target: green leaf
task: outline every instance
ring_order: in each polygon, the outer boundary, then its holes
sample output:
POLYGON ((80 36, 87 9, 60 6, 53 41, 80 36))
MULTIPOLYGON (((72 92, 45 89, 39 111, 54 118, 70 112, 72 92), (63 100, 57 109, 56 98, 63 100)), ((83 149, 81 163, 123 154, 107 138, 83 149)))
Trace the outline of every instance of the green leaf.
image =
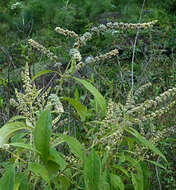
POLYGON ((102 175, 101 174, 100 181, 100 189, 103 190, 110 190, 110 186, 108 182, 107 181, 106 176, 102 175))
POLYGON ((128 144, 129 149, 127 150, 133 150, 135 140, 133 139, 135 138, 128 137, 123 138, 125 139, 125 140, 128 144))
POLYGON ((8 145, 21 148, 35 152, 37 152, 39 154, 41 153, 31 145, 23 143, 11 143, 8 145))
POLYGON ((2 148, 4 144, 7 144, 9 139, 17 132, 19 131, 28 129, 29 130, 26 125, 22 122, 13 122, 5 124, 1 129, 0 127, 0 147, 2 148))
POLYGON ((6 170, 4 174, 0 179, 0 190, 8 189, 9 190, 14 190, 15 182, 15 167, 16 166, 12 165, 7 169, 6 170))
POLYGON ((12 143, 17 143, 15 142, 20 143, 25 143, 26 141, 26 135, 28 135, 28 133, 26 132, 20 132, 22 133, 18 133, 10 139, 11 144, 12 143))
POLYGON ((87 109, 87 107, 81 104, 80 101, 77 100, 72 98, 66 97, 62 98, 67 101, 75 108, 81 119, 81 121, 85 121, 87 116, 88 116, 87 109))
POLYGON ((17 175, 22 175, 23 176, 22 179, 17 180, 17 182, 20 182, 20 185, 19 190, 29 190, 30 182, 29 184, 28 177, 29 171, 28 170, 24 170, 26 171, 22 172, 19 174, 17 175))
POLYGON ((140 165, 141 167, 143 172, 144 186, 144 190, 148 190, 150 185, 149 179, 150 173, 149 169, 148 168, 146 163, 142 161, 141 160, 140 165))
POLYGON ((31 170, 35 175, 40 177, 50 185, 50 180, 48 172, 46 168, 42 165, 38 163, 29 163, 29 170, 31 170))
POLYGON ((116 189, 120 188, 118 189, 123 190, 125 189, 124 186, 123 182, 121 178, 121 177, 118 176, 113 174, 110 174, 111 185, 116 189))
POLYGON ((74 93, 74 98, 77 100, 79 100, 80 96, 79 98, 79 92, 77 88, 76 89, 74 93))
POLYGON ((63 175, 61 175, 57 178, 59 178, 60 185, 61 185, 60 189, 64 190, 68 190, 70 186, 70 182, 68 178, 67 178, 63 175))
POLYGON ((33 81, 37 78, 45 74, 56 72, 57 74, 57 71, 47 70, 43 70, 39 72, 34 76, 32 77, 32 81, 33 81))
POLYGON ((69 74, 72 74, 75 70, 76 66, 75 68, 76 64, 76 61, 74 60, 72 60, 70 68, 68 71, 69 74))
POLYGON ((59 166, 55 161, 49 160, 48 161, 45 165, 46 168, 48 172, 49 178, 52 179, 57 176, 57 175, 59 171, 59 166))
POLYGON ((44 189, 42 190, 51 190, 51 188, 49 187, 44 187, 44 189))
POLYGON ((136 130, 130 127, 128 128, 130 129, 125 129, 125 130, 134 136, 142 143, 151 150, 155 153, 162 157, 167 163, 167 160, 165 156, 154 146, 146 139, 139 134, 136 130))
POLYGON ((0 107, 4 106, 3 105, 3 99, 4 98, 0 97, 0 107))
POLYGON ((129 178, 130 177, 128 173, 128 170, 122 167, 123 166, 116 165, 112 167, 118 169, 129 178))
POLYGON ((51 118, 51 114, 49 110, 46 110, 41 113, 39 118, 36 124, 34 131, 34 143, 36 148, 41 154, 41 158, 44 162, 47 161, 47 160, 49 156, 50 140, 52 124, 51 118))
POLYGON ((104 98, 96 88, 90 83, 82 79, 81 79, 74 77, 73 77, 76 81, 80 82, 91 94, 92 92, 92 94, 99 105, 101 109, 101 116, 104 117, 106 113, 106 102, 104 98))
POLYGON ((143 187, 141 187, 140 179, 136 174, 132 173, 131 172, 133 186, 135 190, 143 190, 143 187))
POLYGON ((109 157, 109 152, 107 150, 107 153, 106 151, 102 160, 102 167, 103 169, 106 168, 106 165, 110 156, 109 157))
MULTIPOLYGON (((15 182, 14 189, 12 190, 19 190, 20 189, 27 190, 27 187, 26 189, 22 183, 24 183, 25 176, 26 178, 28 175, 26 171, 26 173, 24 172, 19 172, 21 173, 16 173, 15 178, 15 182), (21 187, 22 185, 23 187, 24 188, 21 187)), ((26 183, 27 185, 27 182, 26 183)))
MULTIPOLYGON (((56 138, 54 144, 53 142, 52 147, 54 147, 59 146, 57 145, 64 143, 62 142, 66 142, 60 137, 58 138, 56 138)), ((54 133, 53 136, 55 135, 54 133)), ((59 134, 58 136, 60 136, 59 134)))
POLYGON ((72 153, 83 161, 84 159, 84 155, 83 148, 79 141, 77 140, 73 137, 65 135, 62 136, 63 139, 68 145, 70 149, 70 150, 72 153))
POLYGON ((51 160, 55 162, 59 165, 61 170, 64 170, 66 168, 67 164, 63 157, 62 157, 61 153, 57 152, 54 148, 50 148, 50 155, 49 160, 51 160))
POLYGON ((92 150, 90 154, 86 160, 85 162, 84 169, 84 180, 86 185, 88 189, 93 190, 99 190, 100 177, 101 173, 101 164, 100 159, 97 153, 93 150, 92 150))
POLYGON ((119 156, 119 158, 118 165, 119 165, 124 162, 126 161, 126 157, 124 153, 125 152, 121 152, 119 156))

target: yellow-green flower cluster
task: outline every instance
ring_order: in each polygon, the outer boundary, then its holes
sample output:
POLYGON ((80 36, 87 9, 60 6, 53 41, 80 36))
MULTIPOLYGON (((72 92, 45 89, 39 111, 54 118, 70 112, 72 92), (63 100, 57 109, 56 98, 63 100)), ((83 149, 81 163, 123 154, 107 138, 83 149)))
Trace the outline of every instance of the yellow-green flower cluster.
POLYGON ((103 124, 99 127, 99 131, 96 133, 96 137, 97 137, 94 143, 95 145, 98 144, 103 147, 107 148, 112 151, 118 147, 120 145, 122 138, 124 130, 124 127, 120 121, 123 116, 122 117, 121 109, 123 109, 120 104, 117 104, 112 101, 112 99, 110 99, 108 103, 107 112, 105 119, 103 120, 103 124))
POLYGON ((54 111, 56 111, 58 113, 63 113, 64 111, 63 106, 61 102, 59 97, 55 94, 50 94, 48 98, 48 102, 51 102, 51 105, 55 106, 54 107, 54 111))
POLYGON ((117 151, 117 147, 120 145, 122 138, 124 130, 123 130, 122 126, 118 127, 117 129, 113 130, 108 133, 106 131, 105 136, 101 137, 100 138, 98 142, 99 143, 106 147, 110 147, 111 152, 112 151, 116 149, 117 151))
POLYGON ((113 56, 117 56, 119 52, 117 49, 115 49, 105 54, 101 54, 101 55, 95 57, 91 56, 88 56, 83 63, 82 61, 80 62, 76 65, 76 69, 75 70, 77 71, 83 67, 88 64, 92 64, 96 62, 100 62, 102 60, 109 59, 113 57, 113 56))
MULTIPOLYGON (((53 112, 57 114, 57 116, 53 119, 52 123, 54 127, 56 123, 59 122, 60 119, 62 114, 64 111, 63 106, 61 102, 59 97, 55 94, 50 94, 48 98, 47 99, 47 103, 45 107, 45 109, 48 107, 54 107, 54 108, 53 112)), ((54 128, 56 128, 55 126, 54 128)))
POLYGON ((57 62, 58 58, 57 56, 52 53, 52 52, 42 45, 32 39, 29 39, 28 42, 33 48, 37 48, 36 49, 44 54, 54 62, 57 62))
MULTIPOLYGON (((124 127, 139 124, 147 120, 152 120, 168 112, 176 103, 176 101, 172 100, 174 96, 175 98, 176 93, 176 89, 175 87, 173 88, 168 90, 163 93, 155 98, 154 100, 146 100, 145 102, 138 105, 135 101, 136 99, 133 95, 131 90, 127 96, 127 100, 125 105, 123 105, 119 103, 118 104, 114 102, 110 98, 107 109, 107 113, 102 125, 100 126, 99 130, 96 134, 96 139, 93 144, 100 144, 106 146, 108 146, 112 151, 120 143, 123 136, 124 127), (167 104, 163 107, 163 103, 167 104), (159 108, 155 109, 157 105, 158 107, 159 108), (171 98, 170 102, 169 98, 171 98), (149 114, 146 112, 150 112, 149 114)), ((138 91, 134 93, 138 96, 143 90, 151 85, 150 83, 147 84, 142 86, 138 91)), ((143 128, 141 135, 145 135, 145 132, 143 128)), ((158 138, 162 136, 158 134, 158 138)))
POLYGON ((92 39, 92 34, 90 32, 86 32, 80 37, 79 38, 78 42, 77 42, 73 45, 77 47, 78 46, 79 47, 85 45, 86 45, 86 43, 87 41, 92 39))
POLYGON ((130 90, 128 94, 126 102, 125 107, 126 110, 130 110, 134 108, 135 106, 135 102, 132 92, 134 91, 130 90))
POLYGON ((112 23, 112 22, 107 23, 107 28, 110 29, 123 29, 121 30, 128 29, 133 29, 131 30, 136 29, 145 29, 153 26, 157 21, 158 20, 155 20, 150 22, 144 23, 139 23, 135 24, 131 23, 127 23, 119 22, 121 23, 116 22, 112 23))
POLYGON ((60 28, 62 27, 57 27, 56 26, 55 31, 63 35, 72 37, 73 38, 78 39, 79 38, 78 34, 77 34, 73 31, 68 30, 66 29, 67 30, 60 28))
POLYGON ((67 118, 60 120, 61 116, 61 114, 59 114, 55 119, 54 118, 52 122, 53 126, 54 131, 55 130, 59 127, 60 128, 66 126, 64 125, 68 125, 68 118, 67 118))
POLYGON ((119 53, 118 49, 115 49, 105 54, 101 54, 101 55, 95 57, 95 62, 99 62, 101 60, 109 59, 113 57, 113 56, 117 56, 119 53))
POLYGON ((15 93, 17 100, 17 101, 14 99, 10 99, 10 104, 13 106, 17 108, 17 110, 19 110, 26 118, 30 118, 29 121, 31 118, 31 114, 29 106, 30 102, 28 99, 26 103, 26 101, 27 97, 26 99, 25 95, 17 91, 17 89, 15 89, 15 93))
POLYGON ((29 67, 27 63, 25 66, 25 72, 22 72, 21 74, 21 78, 23 83, 23 87, 25 91, 25 94, 29 94, 27 95, 32 98, 31 95, 31 91, 32 87, 31 80, 29 74, 29 67))
POLYGON ((73 46, 73 47, 78 49, 80 46, 86 45, 86 41, 92 39, 92 34, 89 32, 85 32, 82 36, 78 37, 80 36, 73 31, 67 30, 66 28, 66 30, 60 27, 56 27, 55 30, 57 32, 65 36, 68 36, 74 38, 76 41, 73 46))
POLYGON ((119 22, 121 23, 115 22, 110 22, 106 24, 107 25, 102 24, 97 27, 95 27, 91 28, 91 32, 94 34, 98 35, 102 32, 108 32, 116 30, 121 30, 132 29, 130 30, 139 29, 146 29, 151 27, 158 21, 156 20, 153 21, 145 23, 139 23, 135 24, 131 23, 127 23, 119 22))
MULTIPOLYGON (((142 103, 138 105, 135 101, 135 96, 132 95, 132 91, 129 92, 126 103, 124 106, 120 104, 112 103, 112 99, 111 102, 111 104, 113 104, 117 111, 114 110, 114 113, 118 113, 116 116, 116 121, 118 121, 118 122, 123 120, 124 119, 120 117, 125 114, 125 118, 131 118, 133 119, 129 121, 133 123, 138 123, 142 121, 153 119, 162 115, 168 112, 176 103, 176 101, 172 100, 171 99, 169 104, 168 100, 169 102, 169 98, 172 99, 176 96, 176 88, 174 87, 170 89, 166 91, 158 96, 153 100, 147 100, 142 103), (149 110, 151 109, 155 109, 153 111, 149 110), (163 104, 164 103, 167 105, 163 106, 163 104), (148 115, 147 112, 150 111, 150 112, 148 115), (121 112, 121 116, 119 113, 117 112, 121 112), (155 110, 156 107, 160 107, 156 109, 155 110)), ((144 86, 145 88, 150 86, 150 83, 149 83, 145 85, 136 93, 136 91, 134 94, 138 95, 144 90, 144 86)), ((108 114, 110 112, 107 112, 107 116, 108 114)), ((111 115, 111 119, 112 119, 112 113, 111 115)), ((113 125, 113 123, 111 120, 112 123, 113 125)))
POLYGON ((79 164, 80 160, 73 155, 67 155, 69 156, 64 156, 66 161, 70 164, 77 165, 79 164))
POLYGON ((137 106, 131 110, 130 109, 131 114, 133 112, 141 112, 141 110, 145 111, 150 108, 155 108, 160 105, 164 102, 170 98, 171 98, 176 95, 176 87, 174 87, 168 90, 156 97, 155 98, 154 100, 149 100, 143 101, 145 102, 137 106))
POLYGON ((147 89, 150 87, 151 87, 152 84, 150 83, 151 82, 147 83, 138 88, 135 92, 134 95, 135 100, 137 100, 142 93, 147 89))
POLYGON ((152 144, 154 145, 160 141, 165 135, 167 133, 167 129, 162 129, 164 130, 159 130, 154 133, 152 133, 152 137, 149 139, 152 144))
POLYGON ((2 147, 2 149, 8 150, 10 147, 10 145, 8 144, 3 144, 2 147))
POLYGON ((78 49, 74 48, 72 48, 69 53, 72 58, 73 59, 79 62, 81 61, 82 57, 78 49))
MULTIPOLYGON (((155 125, 152 125, 150 128, 150 130, 143 134, 142 135, 148 139, 151 143, 152 144, 157 146, 159 142, 161 142, 162 139, 168 137, 168 135, 172 134, 176 132, 176 127, 166 128, 161 128, 157 129, 155 125)), ((146 159, 151 159, 150 157, 155 155, 153 154, 152 154, 150 150, 146 147, 140 147, 137 143, 135 147, 135 153, 138 154, 136 155, 141 157, 139 158, 146 159)))
MULTIPOLYGON (((77 64, 75 70, 76 72, 87 64, 98 62, 102 60, 109 59, 114 56, 117 56, 119 52, 118 53, 118 49, 115 49, 105 54, 100 55, 95 57, 89 56, 88 56, 83 63, 82 58, 79 48, 82 46, 86 45, 86 43, 87 41, 92 39, 93 35, 98 35, 102 32, 112 32, 112 31, 121 29, 123 30, 129 28, 129 29, 146 28, 151 27, 158 21, 151 21, 153 22, 141 23, 134 24, 130 23, 125 23, 119 22, 121 23, 113 22, 115 23, 110 22, 105 25, 102 24, 97 27, 95 27, 91 28, 89 32, 85 32, 84 34, 80 36, 73 31, 72 31, 58 27, 55 28, 55 31, 65 36, 67 36, 72 37, 75 41, 72 48, 69 53, 71 55, 72 59, 76 60, 77 64)), ((35 44, 34 46, 37 46, 38 49, 43 49, 41 50, 46 51, 46 49, 42 50, 44 49, 39 45, 35 44)), ((34 45, 33 41, 32 42, 34 45)))
MULTIPOLYGON (((33 102, 35 103, 33 104, 35 108, 36 112, 35 110, 36 115, 39 115, 40 111, 44 109, 46 109, 46 108, 48 104, 48 103, 47 99, 49 94, 51 90, 51 87, 50 87, 41 95, 39 94, 36 99, 37 100, 33 102)), ((42 89, 40 89, 39 92, 42 92, 42 89)))
POLYGON ((37 90, 35 84, 32 84, 31 81, 29 74, 29 67, 27 63, 26 62, 25 70, 24 74, 22 71, 21 77, 22 77, 24 93, 18 92, 16 88, 15 90, 15 94, 16 94, 17 101, 16 101, 13 99, 10 100, 11 105, 16 107, 20 112, 21 113, 27 118, 28 118, 34 125, 36 117, 35 119, 36 112, 35 114, 36 109, 33 105, 37 97, 41 91, 42 90, 37 90))
POLYGON ((117 56, 119 52, 117 49, 115 49, 105 54, 101 54, 101 55, 95 57, 91 56, 88 56, 85 60, 84 62, 80 60, 82 59, 80 52, 75 48, 70 50, 73 50, 70 53, 71 56, 72 54, 73 59, 77 60, 78 61, 79 61, 75 68, 75 71, 79 71, 81 68, 88 64, 92 64, 96 62, 100 62, 102 60, 109 59, 113 57, 113 56, 117 56))
POLYGON ((158 117, 159 117, 164 114, 168 112, 176 103, 176 101, 172 101, 171 103, 166 106, 161 108, 161 109, 155 111, 150 114, 148 114, 140 118, 142 121, 148 120, 152 120, 158 117))
MULTIPOLYGON (((51 94, 48 98, 51 88, 49 88, 43 93, 42 94, 42 89, 38 90, 35 85, 35 84, 32 83, 29 74, 29 69, 28 64, 26 64, 24 74, 22 71, 22 77, 24 93, 18 92, 16 88, 15 90, 15 94, 16 94, 17 101, 13 99, 10 100, 11 105, 17 108, 20 113, 21 114, 22 114, 27 118, 28 118, 30 122, 31 122, 34 126, 38 118, 39 114, 41 110, 45 109, 50 106, 50 107, 54 107, 54 112, 56 112, 58 116, 58 114, 60 114, 57 119, 58 120, 60 119, 61 113, 65 112, 58 96, 54 94, 51 94)), ((55 122, 57 121, 55 120, 54 120, 55 122)))

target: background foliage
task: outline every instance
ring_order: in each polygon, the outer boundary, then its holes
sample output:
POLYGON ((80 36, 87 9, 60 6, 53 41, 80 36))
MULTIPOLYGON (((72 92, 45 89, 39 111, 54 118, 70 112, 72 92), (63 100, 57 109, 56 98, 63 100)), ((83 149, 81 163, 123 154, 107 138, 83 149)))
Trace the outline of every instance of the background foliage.
MULTIPOLYGON (((39 42, 57 55, 65 68, 70 59, 68 50, 71 48, 73 41, 55 33, 54 28, 59 26, 65 29, 67 28, 81 34, 87 31, 92 27, 109 22, 121 22, 138 23, 143 0, 84 0, 80 1, 74 0, 30 0, 26 1, 6 0, 0 0, 0 67, 0 122, 2 127, 12 116, 19 115, 18 111, 9 104, 10 98, 15 97, 14 89, 23 90, 20 74, 24 68, 27 61, 31 70, 29 74, 34 75, 40 71, 48 69, 53 70, 57 69, 54 63, 45 56, 28 46, 27 39, 32 38, 39 42)), ((146 0, 141 22, 147 22, 151 20, 158 20, 158 22, 153 28, 139 32, 135 55, 134 70, 134 88, 137 89, 143 84, 149 81, 152 83, 152 87, 139 97, 139 103, 150 97, 154 97, 175 86, 176 80, 176 0, 146 0)), ((80 50, 83 56, 103 54, 115 48, 119 49, 119 59, 113 58, 107 61, 84 68, 81 72, 77 73, 76 77, 86 79, 103 94, 106 99, 113 98, 114 101, 124 103, 131 87, 131 71, 132 49, 134 41, 136 35, 136 31, 128 31, 124 32, 119 30, 116 34, 110 35, 105 33, 95 38, 80 50)), ((92 119, 96 118, 97 103, 88 92, 77 83, 71 81, 64 83, 64 96, 72 98, 63 101, 68 113, 74 113, 69 115, 69 126, 63 128, 60 133, 68 131, 69 135, 74 136, 79 140, 86 141, 83 136, 87 133, 83 128, 84 124, 82 123, 85 118, 92 119), (78 100, 87 105, 90 110, 89 116, 81 115, 82 120, 80 121, 80 115, 74 112, 74 106, 67 105, 67 102, 73 102, 73 99, 78 100), (77 129, 77 125, 82 126, 77 129)), ((158 142, 157 147, 167 156, 168 164, 161 160, 160 161, 168 170, 164 170, 161 168, 149 165, 150 174, 150 189, 159 189, 157 174, 159 177, 162 188, 172 190, 176 188, 176 180, 175 155, 176 149, 175 136, 175 132, 158 142)), ((160 119, 153 121, 148 121, 143 124, 148 130, 155 128, 156 131, 165 128, 175 128, 176 124, 176 106, 168 114, 164 114, 160 119)), ((1 150, 2 154, 1 158, 1 176, 8 176, 14 173, 15 164, 13 156, 1 150), (5 172, 4 169, 10 160, 14 165, 5 172)), ((53 74, 47 74, 37 80, 37 88, 45 88, 53 74)), ((96 152, 92 151, 89 157, 99 163, 99 167, 103 167, 103 162, 96 152)), ((145 167, 143 162, 136 166, 133 159, 130 166, 138 168, 136 176, 133 176, 133 183, 140 173, 140 168, 145 167)), ((114 182, 112 188, 117 189, 123 189, 123 187, 116 187, 116 182, 120 179, 112 174, 105 174, 114 182)), ((63 188, 69 187, 67 178, 58 179, 63 182, 63 188)), ((55 87, 59 82, 54 79, 51 85, 52 89, 51 91, 55 93, 55 87)), ((122 157, 120 163, 124 167, 129 166, 124 160, 130 159, 122 157)), ((30 164, 30 171, 38 175, 34 167, 41 167, 30 164)), ((86 165, 89 161, 85 161, 84 171, 89 169, 86 165)), ((61 149, 68 149, 69 144, 59 148, 61 149)), ((101 179, 106 177, 99 174, 91 174, 98 175, 101 179)), ((46 176, 43 178, 45 182, 49 179, 46 176)), ((125 189, 132 189, 129 184, 125 189)), ((123 141, 125 147, 128 141, 123 141)), ((84 176, 87 181, 88 176, 84 176)), ((24 184, 27 179, 23 179, 24 184)), ((118 170, 114 169, 114 173, 118 170)), ((23 189, 23 185, 19 188, 23 189)))

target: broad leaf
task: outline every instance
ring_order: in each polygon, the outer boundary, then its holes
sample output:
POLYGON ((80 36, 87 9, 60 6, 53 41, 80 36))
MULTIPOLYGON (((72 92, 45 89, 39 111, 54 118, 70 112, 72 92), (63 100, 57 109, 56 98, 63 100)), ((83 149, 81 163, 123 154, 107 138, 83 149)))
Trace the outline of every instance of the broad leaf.
POLYGON ((59 165, 61 170, 64 170, 65 169, 67 164, 63 157, 62 157, 61 153, 57 152, 54 148, 50 148, 50 155, 49 160, 51 160, 55 162, 59 165))
POLYGON ((64 135, 62 137, 63 139, 68 145, 70 149, 70 150, 72 153, 83 161, 84 159, 84 155, 83 148, 79 141, 73 137, 64 135))
POLYGON ((104 175, 103 174, 100 178, 100 190, 110 190, 110 186, 108 182, 106 181, 108 181, 104 175))
POLYGON ((9 190, 14 190, 15 184, 15 166, 13 165, 11 165, 6 171, 2 177, 0 179, 0 190, 8 189, 9 190))
POLYGON ((17 132, 19 131, 28 129, 29 130, 29 128, 27 128, 27 126, 22 122, 11 122, 6 124, 1 128, 0 129, 0 147, 2 148, 4 144, 7 144, 9 139, 17 132))
POLYGON ((76 88, 75 92, 74 93, 74 97, 76 100, 80 100, 78 99, 80 98, 78 89, 76 88))
POLYGON ((49 110, 46 110, 42 112, 38 120, 34 130, 34 143, 36 148, 41 154, 41 159, 45 162, 47 161, 49 154, 50 143, 51 129, 52 127, 51 114, 49 110))
MULTIPOLYGON (((25 183, 25 179, 28 175, 27 172, 19 172, 21 173, 16 173, 15 178, 15 182, 14 189, 12 190, 27 190, 27 186, 26 188, 24 184, 25 183)), ((27 180, 26 182, 26 187, 27 185, 27 180)))
POLYGON ((118 176, 113 174, 110 174, 111 185, 116 189, 124 190, 125 188, 124 189, 124 184, 121 178, 121 177, 118 176))
POLYGON ((49 178, 52 179, 57 176, 57 175, 59 171, 59 166, 55 161, 49 160, 48 160, 46 164, 45 162, 45 166, 48 172, 49 178))
POLYGON ((38 163, 29 163, 29 170, 31 170, 35 175, 40 177, 50 185, 50 180, 48 172, 46 168, 42 165, 38 163))
POLYGON ((80 101, 77 100, 72 98, 66 97, 62 98, 67 101, 75 108, 81 119, 81 121, 85 121, 85 120, 88 115, 87 111, 87 107, 81 104, 80 101))
POLYGON ((86 185, 88 189, 93 190, 99 190, 100 177, 101 173, 101 164, 100 159, 97 153, 93 150, 92 150, 90 154, 86 160, 85 162, 84 169, 84 180, 86 185))
POLYGON ((70 186, 70 182, 68 178, 67 179, 64 175, 60 175, 58 178, 60 183, 60 189, 64 190, 68 190, 70 186))
POLYGON ((82 79, 81 79, 74 77, 73 77, 75 80, 79 82, 92 94, 99 105, 101 109, 101 113, 102 117, 104 117, 106 113, 106 102, 104 98, 96 88, 90 83, 82 79))
POLYGON ((19 174, 17 175, 22 175, 23 176, 22 179, 17 180, 19 179, 16 180, 18 184, 19 181, 20 185, 19 190, 29 190, 29 185, 30 187, 29 183, 30 184, 28 180, 29 180, 28 177, 29 171, 28 170, 24 170, 26 171, 22 172, 19 174))

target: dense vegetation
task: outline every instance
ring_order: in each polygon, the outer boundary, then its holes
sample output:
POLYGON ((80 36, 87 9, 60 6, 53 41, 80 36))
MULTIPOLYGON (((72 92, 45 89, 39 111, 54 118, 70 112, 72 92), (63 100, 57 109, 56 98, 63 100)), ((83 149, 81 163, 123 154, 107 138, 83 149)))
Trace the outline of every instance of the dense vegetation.
POLYGON ((26 0, 22 1, 10 0, 0 0, 0 7, 0 144, 0 189, 21 190, 49 189, 74 190, 151 190, 155 189, 176 190, 176 85, 176 0, 99 0, 95 1, 91 0, 26 0))

